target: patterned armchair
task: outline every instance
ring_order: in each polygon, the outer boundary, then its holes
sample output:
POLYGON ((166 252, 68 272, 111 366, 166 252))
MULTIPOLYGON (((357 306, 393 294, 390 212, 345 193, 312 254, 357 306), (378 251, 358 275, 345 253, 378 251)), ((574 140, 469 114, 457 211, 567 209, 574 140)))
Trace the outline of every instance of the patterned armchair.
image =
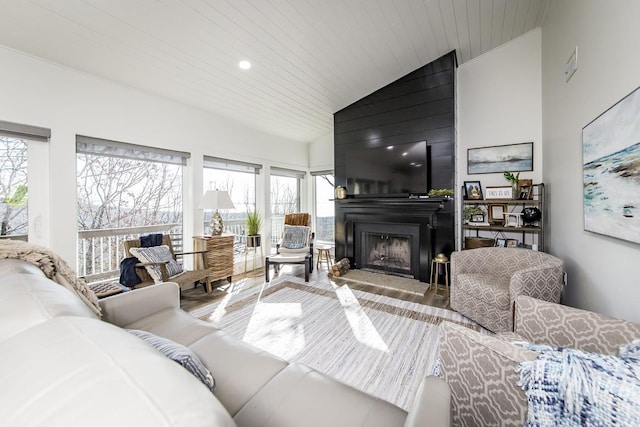
POLYGON ((451 253, 451 285, 450 304, 452 309, 473 320, 493 332, 509 332, 513 330, 513 309, 516 298, 520 295, 525 295, 550 302, 559 303, 563 284, 563 261, 549 254, 525 249, 488 247, 455 252, 451 253))
POLYGON ((442 322, 439 340, 440 375, 451 387, 452 416, 453 426, 523 426, 527 412, 527 401, 524 391, 517 384, 520 378, 516 369, 519 362, 535 359, 539 354, 511 343, 517 341, 524 341, 535 344, 543 344, 611 355, 618 353, 620 347, 640 338, 640 324, 617 319, 600 314, 539 300, 525 296, 519 296, 516 301, 515 322, 515 333, 508 333, 492 336, 484 335, 463 326, 447 322, 442 322))

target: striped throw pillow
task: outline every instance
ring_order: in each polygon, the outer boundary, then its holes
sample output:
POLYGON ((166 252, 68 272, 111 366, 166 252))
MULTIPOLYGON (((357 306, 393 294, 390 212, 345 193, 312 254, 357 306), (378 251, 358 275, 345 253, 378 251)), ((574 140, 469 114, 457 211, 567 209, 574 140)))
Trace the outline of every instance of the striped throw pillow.
POLYGON ((204 384, 213 392, 215 385, 215 381, 211 373, 194 353, 189 348, 175 342, 166 338, 155 335, 146 331, 131 329, 127 329, 127 331, 145 341, 164 355, 181 365, 190 372, 204 384))
MULTIPOLYGON (((168 262, 166 265, 167 273, 170 278, 183 272, 183 269, 181 265, 175 261, 167 245, 158 246, 143 248, 131 248, 130 251, 132 255, 136 257, 139 261, 144 263, 161 262, 168 262)), ((156 283, 162 282, 162 271, 160 265, 152 265, 150 266, 145 266, 146 270, 156 283)))

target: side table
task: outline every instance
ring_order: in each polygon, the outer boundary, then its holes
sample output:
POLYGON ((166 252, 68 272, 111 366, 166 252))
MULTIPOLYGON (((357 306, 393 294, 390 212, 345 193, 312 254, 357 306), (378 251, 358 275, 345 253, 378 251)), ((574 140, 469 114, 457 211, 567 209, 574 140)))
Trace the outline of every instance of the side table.
POLYGON ((434 258, 432 259, 431 268, 430 284, 429 288, 434 285, 435 289, 435 295, 438 296, 438 281, 440 274, 440 266, 442 265, 444 269, 445 287, 446 290, 449 290, 449 266, 450 262, 447 257, 443 254, 439 254, 434 258))
POLYGON ((194 263, 194 269, 200 269, 209 268, 211 271, 211 281, 214 281, 226 278, 230 284, 232 282, 233 268, 233 250, 234 234, 223 233, 222 235, 212 236, 193 236, 194 250, 209 250, 205 255, 205 261, 206 265, 202 265, 201 257, 196 257, 194 263))

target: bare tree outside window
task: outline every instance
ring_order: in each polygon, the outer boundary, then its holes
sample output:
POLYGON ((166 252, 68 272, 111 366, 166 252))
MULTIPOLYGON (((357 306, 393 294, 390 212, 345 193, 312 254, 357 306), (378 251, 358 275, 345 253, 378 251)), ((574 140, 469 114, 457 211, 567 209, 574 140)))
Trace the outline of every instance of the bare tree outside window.
POLYGON ((103 233, 104 237, 94 238, 88 243, 83 241, 78 253, 80 269, 84 275, 97 275, 103 273, 107 264, 111 270, 116 269, 121 259, 126 256, 119 251, 124 229, 162 224, 176 224, 181 237, 182 211, 182 166, 151 161, 79 153, 77 157, 78 179, 77 185, 78 199, 78 209, 77 218, 79 230, 113 230, 113 234, 103 233))
POLYGON ((0 136, 0 235, 7 236, 27 235, 28 231, 27 198, 28 194, 27 179, 27 144, 25 140, 8 137, 0 136))

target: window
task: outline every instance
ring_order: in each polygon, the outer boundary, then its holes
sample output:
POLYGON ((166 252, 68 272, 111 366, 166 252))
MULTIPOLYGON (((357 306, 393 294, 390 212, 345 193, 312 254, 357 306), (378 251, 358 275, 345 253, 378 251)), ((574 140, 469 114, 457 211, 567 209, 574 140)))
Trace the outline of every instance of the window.
POLYGON ((271 242, 273 247, 277 243, 282 233, 285 214, 299 212, 300 206, 300 184, 305 175, 304 172, 290 170, 277 168, 271 168, 270 189, 272 224, 271 242))
POLYGON ((122 241, 145 234, 156 233, 171 234, 174 247, 178 253, 182 247, 182 169, 189 155, 184 153, 82 136, 76 136, 78 183, 78 213, 79 245, 78 252, 80 273, 90 281, 101 280, 118 274, 120 259, 130 255, 122 253, 122 241))
POLYGON ((28 232, 28 208, 27 191, 28 187, 27 176, 27 141, 20 139, 0 135, 0 236, 10 236, 27 240, 28 232))
MULTIPOLYGON (((204 190, 223 190, 228 192, 236 209, 221 211, 220 213, 223 219, 224 231, 236 235, 236 248, 243 249, 242 239, 245 234, 245 224, 248 212, 256 210, 256 177, 262 166, 254 164, 205 156, 204 158, 203 185, 204 190)), ((205 210, 205 230, 208 230, 209 225, 213 212, 205 210)))
MULTIPOLYGON (((32 142, 48 142, 51 135, 50 129, 10 122, 0 121, 0 238, 9 237, 13 239, 28 240, 28 233, 29 229, 28 214, 29 207, 28 202, 29 185, 28 178, 28 151, 32 142)), ((34 188, 36 194, 42 196, 41 188, 34 188)))
POLYGON ((315 210, 315 216, 314 225, 316 237, 316 241, 334 245, 334 204, 332 200, 335 197, 334 192, 334 176, 332 171, 311 172, 311 174, 314 178, 315 210))

